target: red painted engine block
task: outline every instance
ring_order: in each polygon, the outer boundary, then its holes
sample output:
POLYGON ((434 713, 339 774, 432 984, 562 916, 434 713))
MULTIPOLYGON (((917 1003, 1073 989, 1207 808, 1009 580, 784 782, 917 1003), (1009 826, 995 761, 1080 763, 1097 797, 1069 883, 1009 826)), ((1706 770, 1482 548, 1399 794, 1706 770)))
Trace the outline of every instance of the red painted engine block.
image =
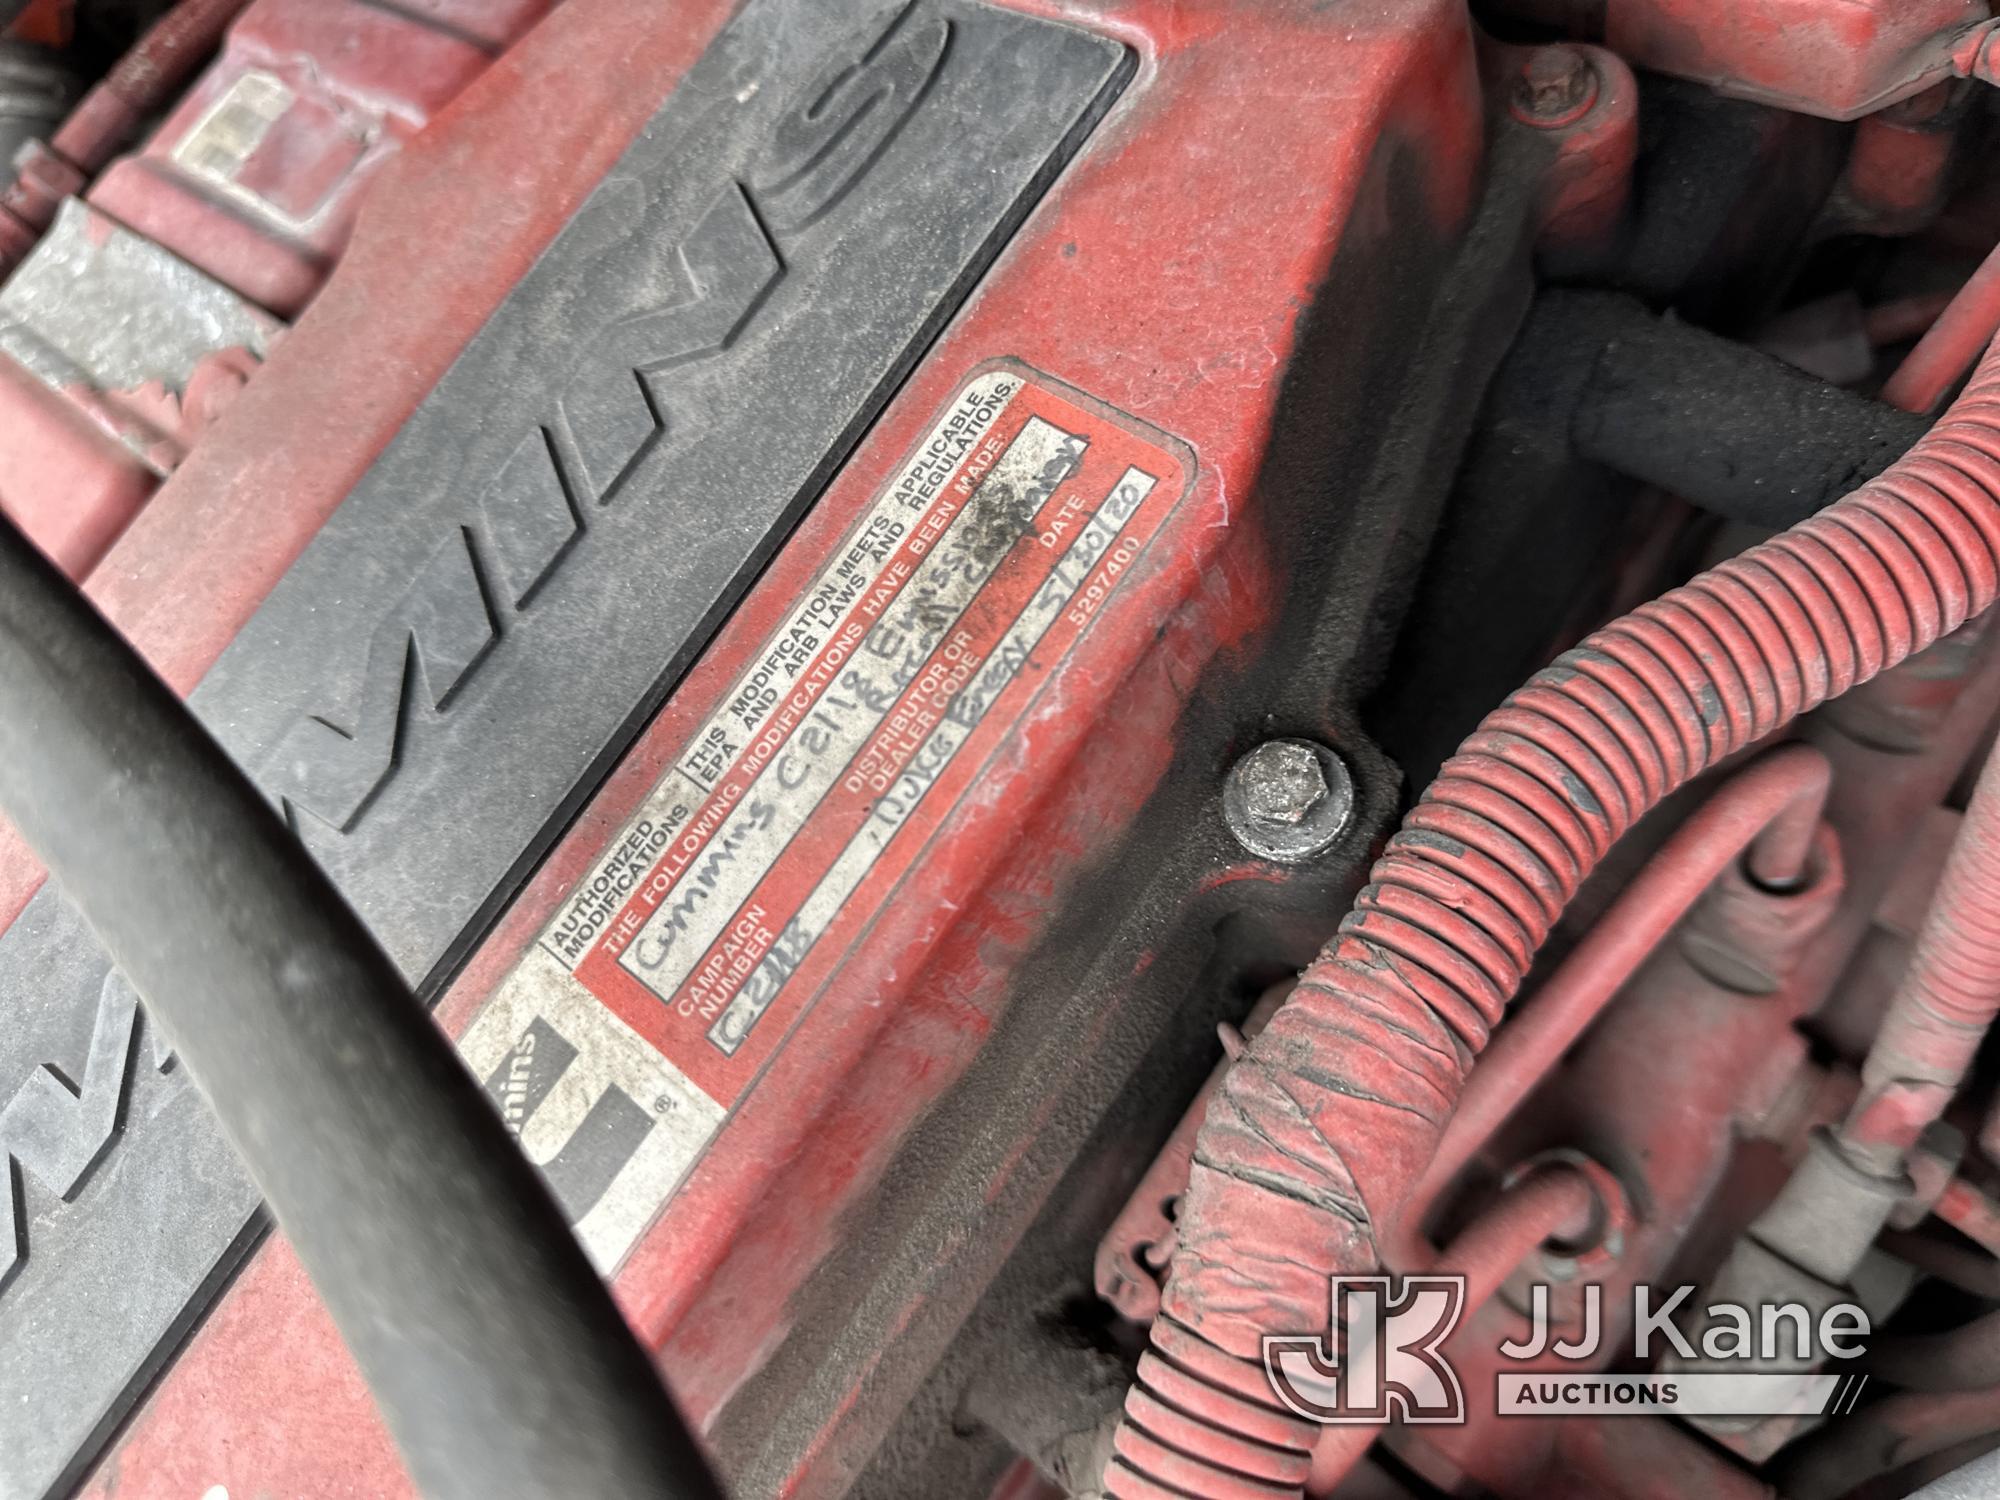
MULTIPOLYGON (((1359 22, 1310 4, 1032 3, 1022 7, 1119 40, 1137 73, 770 568, 454 984, 439 1013, 486 1067, 503 1065, 535 1009, 520 987, 575 923, 593 938, 563 986, 566 1030, 588 1022, 616 1039, 574 1075, 600 1091, 633 1062, 701 1115, 701 1129, 611 1188, 593 1240, 625 1306, 697 1422, 711 1425, 788 1337, 800 1290, 874 1192, 912 1124, 951 1088, 1007 1013, 1018 957, 1039 940, 1059 893, 1152 792, 1174 752, 1175 727, 1206 664, 1270 628, 1260 523, 1275 481, 1260 472, 1299 346, 1301 309, 1338 265, 1378 262, 1413 237, 1448 249, 1473 213, 1484 118, 1470 26, 1454 0, 1400 0, 1359 22), (1030 423, 1070 433, 1084 455, 1057 482, 937 667, 992 676, 991 708, 918 809, 868 865, 748 1050, 724 1058, 637 988, 613 960, 689 867, 738 794, 725 782, 691 823, 669 809, 674 765, 701 751, 715 719, 801 631, 795 608, 839 579, 884 506, 948 451, 944 505, 1012 451, 1030 423), (578 899, 609 883, 637 895, 587 918, 578 899), (1066 551, 1075 530, 1111 527, 1096 558, 1066 551)), ((108 172, 92 199, 130 228, 199 252, 204 269, 268 312, 299 318, 158 489, 135 477, 120 504, 143 507, 90 573, 90 592, 172 683, 190 687, 492 308, 729 17, 726 3, 680 7, 670 25, 628 0, 572 0, 490 66, 457 38, 516 26, 529 7, 471 6, 435 44, 456 66, 389 42, 355 61, 380 134, 333 128, 340 101, 283 97, 261 80, 344 18, 264 0, 238 26, 230 50, 144 154, 108 172), (241 112, 255 148, 201 144, 241 112)), ((405 1483, 338 1340, 282 1243, 259 1251, 134 1419, 91 1483, 103 1494, 401 1493, 405 1483)), ((745 908, 795 906, 879 786, 835 789, 745 908)), ((857 1461, 839 1397, 785 1432, 786 1493, 834 1493, 857 1461)), ((677 1010, 713 1015, 774 935, 746 917, 723 934, 677 1010)), ((920 681, 870 744, 889 786, 962 676, 920 681)), ((773 734, 810 748, 816 692, 838 690, 839 637, 824 646, 773 734)), ((1358 319, 1335 369, 1359 370, 1394 344, 1390 330, 1358 319)), ((1021 1145, 1003 1140, 966 1165, 1004 1195, 1021 1145)), ((108 538, 124 522, 41 517, 21 517, 58 548, 69 524, 108 538)), ((930 543, 921 524, 880 576, 906 577, 930 543)), ((31 864, 8 860, 10 908, 34 886, 31 864)), ((145 469, 129 447, 105 449, 105 473, 145 469)), ((916 1320, 930 1289, 898 1287, 916 1320)), ((1349 386, 1336 397, 1357 415, 1369 392, 1349 386)))
MULTIPOLYGON (((263 744, 249 765, 339 880, 370 808, 436 727, 482 713, 494 762, 565 728, 589 684, 494 705, 487 665, 531 648, 540 609, 692 415, 659 393, 683 365, 845 333, 797 289, 823 236, 913 140, 977 27, 997 19, 1100 66, 1021 192, 942 282, 909 339, 686 643, 610 568, 603 647, 659 659, 573 785, 525 797, 535 829, 437 954, 383 937, 553 1189, 734 1493, 854 1494, 905 1416, 1005 1425, 974 1396, 942 1413, 928 1385, 1044 1228, 1104 1222, 1092 1325, 1141 1375, 1081 1463, 1115 1495, 1404 1493, 1772 1495, 1753 1473, 1798 1426, 1498 1418, 1487 1396, 1502 1373, 1568 1367, 1494 1352, 1523 1328, 1528 1280, 1626 1290, 1725 1266, 1850 1110, 1886 1151, 1956 1082, 1860 1074, 1945 864, 1957 783, 1988 749, 2000 684, 1989 628, 1951 615, 1989 583, 1903 491, 1773 558, 1647 615, 1646 659, 1571 657, 1510 706, 1389 844, 1408 790, 1363 725, 1485 389, 1545 281, 1601 269, 1632 227, 1647 103, 1667 73, 1759 106, 1743 136, 1827 165, 1813 245, 1934 225, 1954 178, 1961 81, 1991 75, 1986 4, 1519 0, 1485 36, 1461 0, 911 0, 872 11, 774 105, 742 39, 758 0, 256 0, 145 143, 66 195, 45 151, 3 205, 51 216, 0 295, 0 502, 184 696, 231 682, 231 648, 273 630, 265 610, 419 433, 453 459, 409 490, 412 513, 463 482, 479 508, 411 541, 460 592, 407 590, 364 645, 354 722, 306 721, 319 750, 381 763, 334 814, 297 789, 310 756, 263 744), (1235 1340, 1321 1274, 1328 1243, 1399 1273, 1463 1269, 1473 1307, 1449 1350, 1477 1397, 1463 1426, 1390 1428, 1337 1426, 1303 1440, 1235 1340), (563 248, 647 240, 632 159, 677 97, 716 138, 769 109, 773 139, 651 263, 648 304, 602 322, 588 287, 552 304, 512 370, 559 393, 501 463, 488 463, 504 413, 426 414, 563 248), (1249 746, 1306 738, 1353 794, 1310 858, 1262 858, 1226 832, 1218 786, 1249 746), (1255 1057, 1199 1092, 1214 1021, 1269 985, 1255 1057), (1272 1185, 1319 1150, 1340 1212, 1272 1185), (1346 1075, 1319 1068, 1305 1004, 1360 1054, 1346 1075), (1869 640, 1803 666, 1787 654, 1838 618, 1869 640), (1650 692, 1651 721, 1575 664, 1650 692), (1944 637, 1823 709, 1828 691, 1944 637), (1552 928, 1519 1016, 1500 1015, 1552 928), (626 359, 626 334, 681 340, 626 359), (1232 1238, 1266 1259, 1235 1276, 1232 1238)), ((359 1376, 285 1239, 253 1223, 220 1248, 135 1375, 64 1417, 84 1435, 21 1485, 110 1497, 413 1494, 359 1376)), ((35 1274, 126 1171, 122 1154, 184 1080, 108 979, 72 1050, 29 1075, 106 1122, 94 1153, 29 1153, 0 1125, 19 1246, 0 1279, 35 1274)), ((1552 647, 1642 599, 1692 531, 1666 506, 1552 647)), ((1996 1247, 1986 1199, 1933 1149, 1894 1222, 1938 1216, 1996 1247)), ((1935 406, 1977 352, 1960 316, 1883 393, 1910 411, 1935 406)), ((0 940, 41 938, 43 872, 0 826, 0 940)), ((983 85, 1027 98, 1060 86, 1016 40, 980 53, 983 85)), ((879 233, 917 280, 951 226, 909 207, 879 233)), ((1908 1291, 1922 1247, 1870 1258, 1885 1315, 1908 1291)), ((1975 483, 1930 451, 1935 492, 1975 483)), ((1024 1459, 997 1494, 1038 1494, 1024 1459)))

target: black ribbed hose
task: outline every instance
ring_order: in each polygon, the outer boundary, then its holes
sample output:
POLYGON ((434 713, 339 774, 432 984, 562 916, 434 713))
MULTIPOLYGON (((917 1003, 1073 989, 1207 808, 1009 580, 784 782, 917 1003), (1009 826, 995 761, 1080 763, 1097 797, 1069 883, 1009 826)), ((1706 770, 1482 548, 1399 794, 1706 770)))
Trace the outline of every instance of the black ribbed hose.
POLYGON ((470 1074, 373 939, 266 802, 178 700, 12 524, 0 517, 0 810, 12 818, 165 1030, 270 1203, 358 1361, 416 1482, 432 1498, 712 1497, 720 1492, 652 1366, 537 1175, 470 1074))

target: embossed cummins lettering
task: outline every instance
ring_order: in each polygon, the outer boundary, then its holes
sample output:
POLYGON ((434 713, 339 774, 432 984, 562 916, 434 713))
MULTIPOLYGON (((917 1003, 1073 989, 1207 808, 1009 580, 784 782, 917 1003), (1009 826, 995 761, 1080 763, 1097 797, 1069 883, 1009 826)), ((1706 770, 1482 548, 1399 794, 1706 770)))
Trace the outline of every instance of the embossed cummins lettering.
POLYGON ((524 433, 497 469, 466 484, 463 514, 375 627, 367 647, 359 691, 348 705, 296 721, 262 767, 262 780, 297 827, 301 812, 343 834, 355 828, 396 772, 401 738, 425 715, 443 714, 484 662, 504 653, 512 623, 589 536, 592 511, 622 500, 636 471, 668 434, 675 370, 731 348, 787 274, 781 238, 805 230, 836 210, 882 157, 925 98, 949 51, 952 23, 910 0, 867 25, 803 87, 745 180, 726 183, 680 243, 664 254, 674 292, 660 306, 625 317, 577 356, 543 420, 524 433))
MULTIPOLYGON (((4 1292, 24 1265, 29 1251, 21 1178, 23 1172, 65 1201, 73 1200, 118 1134, 138 1035, 142 1027, 136 994, 115 968, 104 975, 81 1077, 74 1079, 51 1063, 37 1067, 0 1111, 0 1292, 4 1292)), ((172 1065, 173 1055, 155 1029, 152 1050, 154 1066, 163 1073, 172 1065)))
MULTIPOLYGON (((356 697, 341 709, 297 720, 263 766, 262 780, 296 824, 301 811, 342 834, 356 827, 395 772, 400 741, 416 717, 447 712, 479 668, 505 646, 507 630, 588 533, 590 511, 614 504, 668 427, 673 370, 731 347, 787 272, 776 237, 805 231, 837 209, 904 129, 942 67, 953 26, 910 0, 864 26, 799 92, 746 181, 726 183, 680 243, 664 253, 674 291, 659 307, 634 314, 579 351, 544 420, 529 429, 493 473, 465 486, 467 503, 372 632, 356 697)), ((19 1275, 29 1253, 22 1175, 68 1201, 80 1192, 118 1134, 140 1025, 134 992, 114 970, 104 980, 80 1079, 55 1061, 37 1068, 0 1111, 0 1293, 19 1275)), ((651 1116, 613 1088, 582 1123, 576 1141, 544 1167, 574 1220, 585 1214, 652 1125, 651 1116)), ((542 1040, 533 1107, 561 1075, 568 1044, 552 1034, 542 1040)), ((163 1072, 172 1059, 155 1037, 155 1063, 163 1072)))

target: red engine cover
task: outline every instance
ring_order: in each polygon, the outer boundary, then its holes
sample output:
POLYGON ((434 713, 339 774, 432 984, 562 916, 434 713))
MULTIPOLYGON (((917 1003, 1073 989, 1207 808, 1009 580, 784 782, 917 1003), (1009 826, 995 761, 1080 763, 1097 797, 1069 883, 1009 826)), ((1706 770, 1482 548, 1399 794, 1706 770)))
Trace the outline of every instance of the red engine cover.
MULTIPOLYGON (((1199 670, 1270 624, 1262 509, 1287 479, 1263 468, 1281 393, 1300 355, 1300 315, 1338 266, 1393 257, 1408 234, 1448 244, 1471 214, 1484 124, 1470 29, 1458 0, 1394 0, 1360 9, 1286 0, 1011 0, 1012 7, 1099 31, 1132 49, 1137 74, 767 571, 451 990, 439 1015, 515 1112, 531 1156, 554 1159, 612 1087, 672 1122, 620 1165, 579 1226, 693 1419, 710 1425, 789 1336, 798 1292, 871 1197, 910 1126, 953 1085, 1007 1008, 1018 958, 1043 934, 1067 884, 1158 785, 1199 670), (666 985, 621 964, 700 880, 723 921, 666 985), (859 643, 918 604, 951 618, 944 638, 905 681, 856 675, 859 643), (524 1036, 556 1013, 577 1056, 548 1082, 524 1036), (906 816, 880 817, 913 773, 927 792, 906 816), (763 806, 743 789, 767 765, 782 787, 763 806)), ((90 592, 173 684, 189 689, 730 14, 727 0, 698 0, 663 16, 641 0, 571 0, 479 78, 381 171, 333 280, 93 574, 90 592)), ((87 1491, 105 1496, 408 1493, 358 1377, 285 1245, 260 1251, 135 1418, 87 1491)), ((838 1494, 867 1454, 841 1394, 782 1440, 783 1493, 838 1494)), ((965 1167, 1002 1192, 1024 1147, 1010 1138, 965 1167)), ((1326 421, 1362 421, 1376 392, 1348 379, 1326 421)), ((1353 370, 1393 334, 1354 308, 1353 370)), ((30 865, 10 848, 0 914, 31 892, 30 865)), ((909 1321, 934 1290, 920 1279, 896 1287, 909 1321)), ((281 268, 248 275, 278 301, 281 268)))

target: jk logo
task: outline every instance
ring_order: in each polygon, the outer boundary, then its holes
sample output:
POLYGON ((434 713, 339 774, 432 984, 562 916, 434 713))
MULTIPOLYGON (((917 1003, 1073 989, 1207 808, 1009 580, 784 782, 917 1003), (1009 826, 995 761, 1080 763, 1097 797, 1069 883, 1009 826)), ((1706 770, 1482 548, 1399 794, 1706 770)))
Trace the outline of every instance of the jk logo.
POLYGON ((1466 1419, 1463 1393, 1458 1377, 1439 1349, 1461 1318, 1466 1302, 1466 1280, 1457 1276, 1333 1277, 1331 1281, 1331 1341, 1319 1335, 1266 1337, 1263 1344, 1264 1364, 1275 1395, 1296 1415, 1322 1424, 1459 1424, 1466 1419))

